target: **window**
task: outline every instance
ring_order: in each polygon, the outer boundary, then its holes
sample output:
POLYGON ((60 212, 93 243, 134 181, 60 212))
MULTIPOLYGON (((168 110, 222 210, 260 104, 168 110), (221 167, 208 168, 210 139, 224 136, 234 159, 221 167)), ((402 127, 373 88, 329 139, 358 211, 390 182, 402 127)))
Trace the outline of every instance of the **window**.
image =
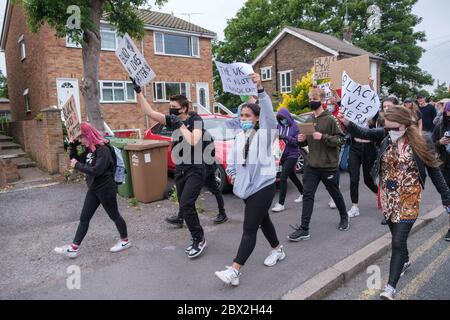
POLYGON ((26 113, 30 113, 31 111, 31 106, 30 99, 29 90, 30 89, 26 88, 23 93, 24 98, 24 102, 25 108, 26 113))
POLYGON ((153 82, 153 98, 154 102, 168 102, 171 96, 179 94, 185 95, 190 101, 189 83, 169 82, 153 82))
POLYGON ((101 103, 115 103, 136 102, 136 96, 133 87, 132 83, 128 81, 99 81, 99 86, 101 98, 101 103))
POLYGON ((199 48, 199 38, 194 36, 188 36, 156 32, 154 33, 155 51, 156 54, 162 54, 179 56, 200 57, 199 48))
POLYGON ((114 29, 107 27, 103 26, 102 25, 100 29, 101 37, 101 49, 104 50, 111 51, 115 51, 117 48, 118 44, 121 40, 121 37, 118 36, 116 31, 114 29))
POLYGON ((81 44, 77 44, 73 39, 68 36, 66 36, 66 47, 73 48, 82 48, 81 44))
POLYGON ((284 71, 279 73, 280 88, 280 92, 283 93, 290 93, 292 90, 292 86, 291 77, 292 71, 284 71))
POLYGON ((261 79, 262 81, 266 81, 271 80, 272 76, 270 75, 272 75, 271 71, 272 67, 263 67, 265 68, 261 68, 261 79))
POLYGON ((19 38, 18 42, 19 46, 20 54, 21 61, 22 61, 26 58, 26 54, 25 45, 24 35, 21 35, 19 38))

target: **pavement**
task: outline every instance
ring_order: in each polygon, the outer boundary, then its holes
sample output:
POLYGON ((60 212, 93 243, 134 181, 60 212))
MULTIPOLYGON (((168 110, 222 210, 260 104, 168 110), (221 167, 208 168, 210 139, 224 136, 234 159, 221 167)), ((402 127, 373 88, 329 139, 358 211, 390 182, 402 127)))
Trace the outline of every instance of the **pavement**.
MULTIPOLYGON (((316 203, 310 230, 311 240, 298 243, 290 243, 286 238, 292 230, 289 225, 299 223, 302 205, 294 202, 298 195, 293 185, 289 184, 285 212, 271 214, 280 240, 288 257, 274 267, 265 267, 262 263, 271 249, 262 234, 258 234, 257 246, 242 271, 241 286, 233 288, 224 285, 214 276, 214 272, 231 264, 242 236, 243 201, 230 194, 224 195, 229 221, 222 225, 213 225, 212 220, 217 213, 216 201, 211 194, 203 193, 198 204, 206 210, 200 216, 208 243, 205 253, 196 260, 188 260, 183 250, 191 242, 187 228, 174 229, 167 226, 163 218, 177 212, 177 205, 169 201, 162 201, 149 204, 140 204, 139 209, 133 208, 126 199, 119 199, 119 208, 127 223, 133 248, 117 254, 110 254, 109 249, 117 240, 118 235, 114 225, 100 208, 91 222, 90 229, 80 249, 79 258, 72 260, 56 255, 53 251, 54 247, 70 243, 76 229, 86 189, 84 183, 66 183, 57 185, 0 194, 0 239, 4 245, 0 255, 0 299, 211 299, 215 300, 242 299, 280 299, 293 292, 313 278, 384 236, 389 230, 380 224, 381 216, 376 208, 376 196, 361 184, 360 216, 351 220, 350 230, 346 232, 338 231, 339 216, 337 211, 328 208, 329 196, 324 187, 320 186, 316 195, 316 203), (81 290, 68 290, 66 283, 68 277, 67 268, 74 265, 81 269, 81 290)), ((422 197, 421 212, 425 215, 440 206, 440 198, 429 180, 422 197)), ((341 187, 346 203, 350 206, 349 177, 345 172, 341 177, 341 187)), ((331 285, 327 291, 337 289, 331 285)))

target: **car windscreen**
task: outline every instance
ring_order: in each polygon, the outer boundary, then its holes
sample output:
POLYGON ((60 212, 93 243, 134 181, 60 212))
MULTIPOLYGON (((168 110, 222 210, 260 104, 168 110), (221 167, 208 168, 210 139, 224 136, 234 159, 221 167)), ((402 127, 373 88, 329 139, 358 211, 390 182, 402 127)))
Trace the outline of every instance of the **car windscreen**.
POLYGON ((203 119, 204 121, 205 130, 206 130, 213 136, 214 140, 230 140, 234 139, 233 130, 228 129, 227 125, 226 127, 226 122, 230 119, 220 119, 214 118, 216 119, 203 119))

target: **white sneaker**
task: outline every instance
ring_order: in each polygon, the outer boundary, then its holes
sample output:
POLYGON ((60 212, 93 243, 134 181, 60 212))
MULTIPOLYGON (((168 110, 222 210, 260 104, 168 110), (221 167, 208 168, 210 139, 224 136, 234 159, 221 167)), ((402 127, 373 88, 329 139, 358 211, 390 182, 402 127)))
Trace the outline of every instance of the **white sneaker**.
POLYGON ((396 289, 389 285, 386 285, 382 293, 380 294, 380 298, 384 300, 395 300, 396 289))
POLYGON ((74 250, 71 245, 64 245, 66 246, 58 247, 54 248, 54 251, 59 254, 64 255, 72 259, 76 258, 78 254, 78 250, 74 250))
POLYGON ((334 201, 333 202, 332 198, 328 204, 331 210, 332 209, 336 209, 337 207, 334 201))
POLYGON ((125 241, 119 240, 110 250, 110 252, 115 253, 125 250, 131 247, 131 242, 129 241, 125 241))
POLYGON ((234 286, 238 286, 239 284, 239 278, 241 274, 240 272, 229 266, 226 266, 226 270, 220 271, 216 271, 215 274, 218 278, 226 284, 230 284, 234 286))
POLYGON ((272 208, 273 213, 274 212, 280 212, 284 210, 285 210, 285 206, 278 203, 272 208))
POLYGON ((296 199, 294 201, 295 203, 299 203, 303 201, 303 195, 301 195, 296 199))
POLYGON ((264 264, 265 265, 269 267, 274 266, 278 261, 282 261, 285 257, 286 256, 282 246, 281 245, 279 249, 275 249, 270 252, 269 256, 265 259, 264 264))
POLYGON ((358 207, 354 206, 352 206, 352 207, 347 213, 350 218, 356 217, 360 215, 360 212, 358 207))

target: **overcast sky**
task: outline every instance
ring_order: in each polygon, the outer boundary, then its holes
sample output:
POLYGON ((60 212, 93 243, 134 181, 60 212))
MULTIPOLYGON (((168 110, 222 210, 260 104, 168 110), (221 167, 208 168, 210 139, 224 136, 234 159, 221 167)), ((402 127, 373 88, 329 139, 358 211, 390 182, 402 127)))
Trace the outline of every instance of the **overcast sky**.
MULTIPOLYGON (((426 32, 428 41, 420 45, 428 50, 423 56, 420 63, 420 67, 432 74, 434 78, 450 84, 450 0, 419 0, 413 11, 417 15, 423 17, 423 22, 415 29, 426 32)), ((176 0, 170 0, 160 11, 172 13, 181 18, 189 20, 188 16, 182 14, 197 13, 190 16, 191 22, 201 26, 217 33, 219 39, 223 39, 223 31, 227 24, 227 20, 235 16, 240 7, 245 3, 245 0, 176 0)), ((2 24, 4 15, 6 0, 0 0, 0 27, 2 24)), ((4 53, 0 54, 0 69, 5 73, 4 53)), ((154 7, 154 10, 160 10, 154 7)))

